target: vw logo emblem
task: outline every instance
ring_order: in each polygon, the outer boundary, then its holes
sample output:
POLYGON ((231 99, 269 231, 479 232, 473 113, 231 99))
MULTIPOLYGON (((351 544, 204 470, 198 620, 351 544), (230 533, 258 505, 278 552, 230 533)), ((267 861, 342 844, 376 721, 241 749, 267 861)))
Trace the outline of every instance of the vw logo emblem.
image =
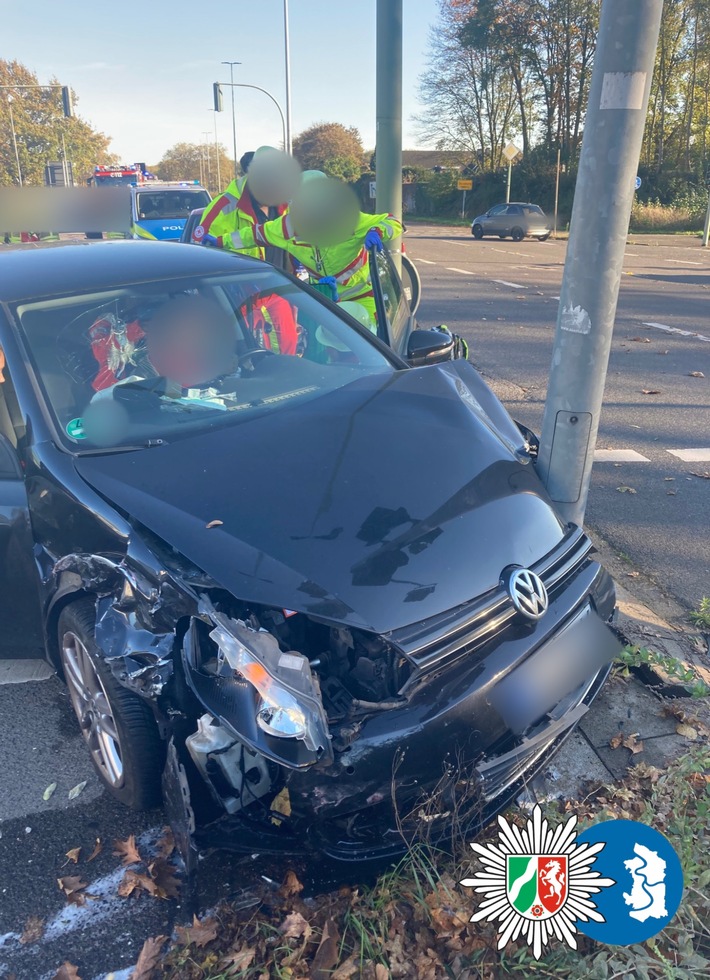
POLYGON ((544 584, 540 577, 529 569, 517 568, 510 575, 507 585, 507 589, 516 610, 530 620, 539 620, 544 614, 548 607, 548 595, 544 584))

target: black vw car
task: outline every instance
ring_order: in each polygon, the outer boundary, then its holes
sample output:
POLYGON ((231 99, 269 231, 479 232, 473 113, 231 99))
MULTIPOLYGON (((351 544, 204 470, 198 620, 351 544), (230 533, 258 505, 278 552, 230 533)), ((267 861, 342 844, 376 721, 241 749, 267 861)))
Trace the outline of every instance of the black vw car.
POLYGON ((129 806, 144 807, 164 801, 185 848, 213 845, 250 851, 311 849, 343 861, 396 855, 407 832, 444 833, 454 804, 471 825, 486 820, 512 798, 570 732, 597 694, 619 645, 609 625, 614 609, 614 587, 581 529, 561 524, 536 474, 530 435, 514 423, 445 330, 420 330, 412 320, 386 258, 377 259, 378 337, 316 292, 264 263, 208 250, 157 243, 101 242, 15 250, 0 257, 0 640, 8 657, 39 646, 64 680, 96 769, 110 792, 129 806), (298 329, 297 351, 286 355, 264 346, 264 337, 280 315, 298 329))

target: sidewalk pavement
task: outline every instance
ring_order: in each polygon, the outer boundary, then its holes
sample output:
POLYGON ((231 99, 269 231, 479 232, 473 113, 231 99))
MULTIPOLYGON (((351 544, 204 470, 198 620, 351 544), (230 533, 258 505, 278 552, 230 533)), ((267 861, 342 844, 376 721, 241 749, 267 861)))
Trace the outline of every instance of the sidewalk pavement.
MULTIPOLYGON (((675 676, 667 675, 661 667, 632 670, 630 677, 612 676, 574 733, 546 768, 521 795, 519 801, 523 806, 552 799, 583 799, 592 784, 609 784, 625 777, 628 768, 642 762, 663 770, 693 746, 708 741, 710 734, 710 698, 689 698, 686 689, 675 676)), ((649 595, 652 585, 642 582, 642 588, 656 609, 663 607, 665 618, 629 590, 620 579, 624 575, 640 575, 626 570, 608 545, 592 533, 601 561, 615 576, 619 612, 617 626, 629 644, 650 649, 664 657, 678 660, 682 669, 692 669, 696 676, 710 687, 710 663, 707 637, 682 623, 687 614, 666 597, 649 595)))

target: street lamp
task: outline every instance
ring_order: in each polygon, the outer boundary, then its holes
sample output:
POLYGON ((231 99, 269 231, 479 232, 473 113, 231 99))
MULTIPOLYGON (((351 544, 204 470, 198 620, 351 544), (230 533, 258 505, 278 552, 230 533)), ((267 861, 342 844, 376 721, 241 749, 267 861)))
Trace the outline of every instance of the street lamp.
POLYGON ((291 99, 290 53, 289 19, 288 10, 288 0, 284 0, 283 8, 284 16, 284 38, 285 72, 286 106, 285 141, 284 149, 288 154, 292 154, 291 99))
POLYGON ((23 183, 18 150, 16 135, 14 124, 14 119, 12 109, 13 96, 7 95, 7 100, 9 111, 12 138, 14 147, 19 187, 23 187, 23 183))
POLYGON ((237 61, 223 61, 222 64, 230 66, 231 100, 233 139, 234 174, 235 179, 238 175, 237 170, 238 167, 237 158, 236 128, 235 105, 234 95, 233 66, 243 64, 237 61))
POLYGON ((282 137, 284 148, 288 146, 287 137, 287 124, 282 107, 273 95, 265 89, 259 86, 245 83, 228 83, 214 82, 213 86, 215 93, 215 112, 222 111, 221 86, 229 86, 233 89, 239 87, 253 89, 261 92, 267 96, 275 105, 280 115, 282 126, 282 137))

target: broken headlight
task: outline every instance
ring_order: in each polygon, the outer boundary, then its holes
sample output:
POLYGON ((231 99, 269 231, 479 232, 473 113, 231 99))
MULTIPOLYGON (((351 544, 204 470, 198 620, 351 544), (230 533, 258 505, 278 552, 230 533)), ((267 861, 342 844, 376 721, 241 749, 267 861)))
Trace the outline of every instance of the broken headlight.
POLYGON ((257 724, 266 734, 281 738, 302 740, 308 750, 320 755, 329 749, 329 737, 326 717, 319 691, 307 658, 299 653, 282 651, 275 637, 267 631, 252 629, 240 620, 234 620, 215 610, 211 605, 203 604, 201 611, 207 613, 215 626, 210 635, 217 647, 221 661, 246 680, 261 697, 257 709, 257 724))

